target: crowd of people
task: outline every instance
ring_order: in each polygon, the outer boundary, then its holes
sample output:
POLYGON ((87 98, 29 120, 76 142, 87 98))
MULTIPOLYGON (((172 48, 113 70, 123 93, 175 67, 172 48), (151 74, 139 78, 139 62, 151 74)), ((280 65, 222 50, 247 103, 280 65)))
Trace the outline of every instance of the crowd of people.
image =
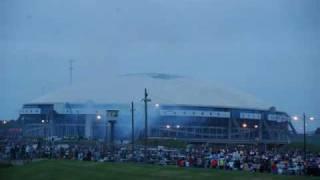
POLYGON ((178 167, 191 168, 189 167, 200 168, 206 168, 255 172, 269 173, 287 175, 309 175, 320 176, 320 154, 311 153, 307 153, 306 159, 304 159, 304 154, 297 150, 284 152, 272 150, 265 150, 261 151, 256 148, 243 146, 239 147, 236 146, 227 148, 223 147, 214 148, 207 145, 197 145, 189 146, 183 149, 170 148, 166 148, 162 146, 154 147, 149 147, 145 154, 143 146, 136 145, 133 151, 131 146, 125 145, 110 148, 102 143, 89 144, 75 143, 70 144, 62 143, 18 143, 8 142, 0 147, 0 159, 9 161, 22 160, 26 162, 36 159, 41 159, 45 158, 52 159, 64 159, 84 161, 89 161, 104 162, 108 161, 119 162, 133 161, 139 163, 149 163, 163 165, 175 165, 178 167))
POLYGON ((189 155, 185 158, 180 159, 177 164, 181 167, 201 167, 218 169, 233 170, 238 170, 254 172, 264 172, 276 174, 295 175, 302 175, 306 174, 315 175, 320 175, 320 155, 316 156, 317 155, 310 154, 308 159, 305 164, 302 154, 297 151, 294 151, 285 153, 275 152, 270 151, 260 152, 255 149, 244 149, 240 150, 236 148, 237 149, 221 149, 218 151, 209 153, 205 156, 203 156, 203 152, 192 154, 189 155))

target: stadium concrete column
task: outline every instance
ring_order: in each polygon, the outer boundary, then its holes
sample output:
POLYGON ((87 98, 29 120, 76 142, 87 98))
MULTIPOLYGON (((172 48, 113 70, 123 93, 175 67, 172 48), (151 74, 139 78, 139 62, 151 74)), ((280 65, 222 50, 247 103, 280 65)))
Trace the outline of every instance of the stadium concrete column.
POLYGON ((289 136, 289 133, 290 123, 288 118, 288 121, 287 121, 285 126, 286 130, 286 137, 288 144, 290 140, 289 136))
MULTIPOLYGON (((263 124, 264 128, 262 131, 266 130, 264 131, 267 132, 268 135, 270 140, 274 140, 274 136, 271 129, 270 128, 268 124, 264 118, 262 121, 262 126, 263 124)), ((264 139, 262 136, 263 140, 264 142, 264 139)), ((267 116, 266 117, 267 119, 267 116)))
POLYGON ((22 135, 24 138, 25 134, 25 127, 26 129, 25 125, 24 116, 21 117, 22 123, 22 135))
POLYGON ((103 134, 104 132, 104 139, 106 144, 108 144, 108 140, 109 136, 108 134, 109 130, 108 131, 109 127, 108 123, 107 118, 106 118, 103 124, 105 125, 104 130, 103 134))
POLYGON ((92 137, 92 118, 90 114, 87 114, 85 120, 85 137, 89 139, 92 137))
POLYGON ((52 110, 50 110, 49 113, 48 118, 49 116, 49 122, 50 132, 50 136, 54 136, 55 134, 54 129, 55 131, 54 119, 54 115, 52 110))
MULTIPOLYGON (((263 119, 265 119, 262 115, 262 119, 261 118, 259 121, 259 127, 258 128, 259 131, 258 134, 259 132, 258 137, 259 142, 258 143, 262 142, 262 135, 263 125, 262 120, 263 119)), ((266 114, 265 116, 267 116, 266 114)))
POLYGON ((109 144, 111 148, 111 152, 114 153, 115 146, 114 143, 114 133, 115 135, 114 130, 114 126, 116 122, 116 120, 108 120, 108 121, 110 125, 110 144, 109 144))
POLYGON ((233 118, 234 115, 233 115, 232 111, 231 111, 231 118, 230 117, 228 120, 228 139, 231 140, 232 126, 232 119, 231 119, 232 118, 233 118))

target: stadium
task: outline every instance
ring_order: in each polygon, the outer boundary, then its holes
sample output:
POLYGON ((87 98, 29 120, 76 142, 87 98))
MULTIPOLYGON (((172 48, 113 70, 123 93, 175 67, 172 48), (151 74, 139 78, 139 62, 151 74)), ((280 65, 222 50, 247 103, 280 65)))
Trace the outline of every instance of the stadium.
POLYGON ((131 117, 132 111, 131 102, 135 102, 134 113, 134 129, 136 139, 144 136, 144 106, 143 102, 144 88, 148 89, 150 100, 148 104, 148 133, 150 139, 180 139, 190 142, 228 144, 288 144, 290 132, 295 131, 290 122, 290 117, 286 112, 278 111, 275 107, 267 105, 251 95, 240 92, 205 82, 201 82, 191 78, 167 74, 149 73, 143 74, 129 74, 112 77, 106 77, 103 82, 93 82, 74 85, 57 91, 38 98, 29 103, 24 104, 20 112, 19 120, 23 121, 24 127, 23 132, 25 136, 38 137, 83 137, 91 139, 107 139, 109 132, 114 129, 116 140, 129 141, 131 137, 131 117))

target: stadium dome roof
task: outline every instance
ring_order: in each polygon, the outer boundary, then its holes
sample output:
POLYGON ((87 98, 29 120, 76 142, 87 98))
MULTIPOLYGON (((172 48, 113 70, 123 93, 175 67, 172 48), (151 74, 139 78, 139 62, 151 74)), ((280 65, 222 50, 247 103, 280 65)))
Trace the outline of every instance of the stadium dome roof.
POLYGON ((47 94, 32 101, 32 103, 54 103, 63 102, 84 103, 90 101, 97 103, 130 103, 131 101, 140 102, 144 95, 144 88, 148 89, 149 96, 152 100, 153 104, 170 104, 191 105, 208 106, 233 107, 267 109, 270 107, 251 95, 226 88, 216 86, 216 85, 195 80, 190 78, 174 75, 155 73, 143 73, 139 74, 128 74, 120 76, 109 77, 103 78, 103 81, 91 81, 64 88, 52 93, 47 94))

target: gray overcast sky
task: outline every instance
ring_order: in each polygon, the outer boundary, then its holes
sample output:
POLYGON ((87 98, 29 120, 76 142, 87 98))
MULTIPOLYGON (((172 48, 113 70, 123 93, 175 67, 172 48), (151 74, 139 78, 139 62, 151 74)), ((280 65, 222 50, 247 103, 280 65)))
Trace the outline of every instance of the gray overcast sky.
POLYGON ((68 59, 75 59, 75 81, 98 79, 103 80, 103 76, 110 74, 121 74, 141 72, 157 72, 178 74, 214 82, 247 92, 290 113, 300 113, 304 111, 320 118, 320 79, 320 0, 267 0, 263 1, 253 0, 146 0, 108 0, 46 0, 0 0, 0 118, 15 118, 21 105, 41 95, 68 85, 68 59))

